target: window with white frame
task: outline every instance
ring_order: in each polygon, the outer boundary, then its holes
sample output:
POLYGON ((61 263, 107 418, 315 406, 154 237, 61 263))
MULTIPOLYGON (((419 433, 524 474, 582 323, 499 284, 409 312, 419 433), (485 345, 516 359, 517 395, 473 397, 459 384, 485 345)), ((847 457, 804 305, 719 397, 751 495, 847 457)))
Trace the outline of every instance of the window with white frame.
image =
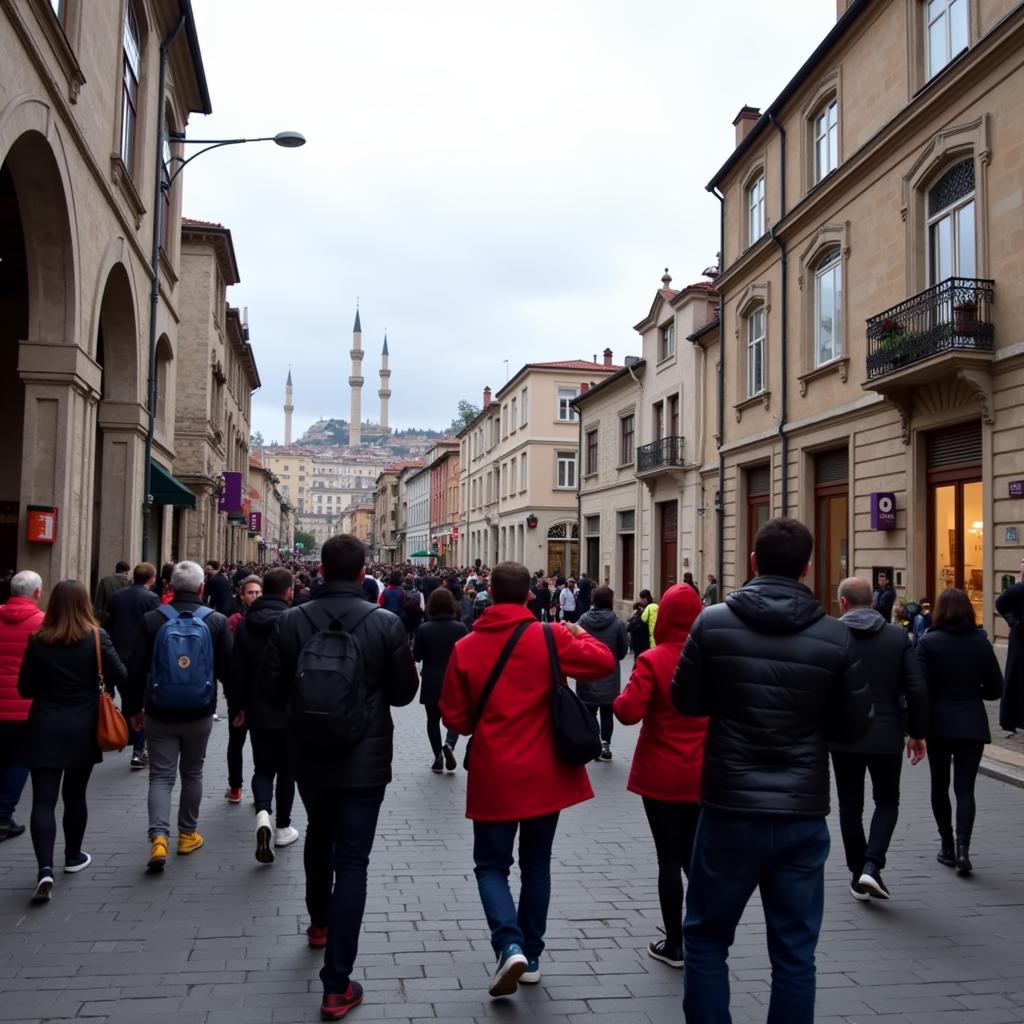
POLYGON ((509 483, 509 495, 513 496, 518 492, 517 483, 517 459, 511 458, 509 465, 509 472, 510 476, 509 483))
POLYGON ((746 319, 746 372, 747 396, 752 397, 761 393, 764 389, 765 306, 761 305, 751 310, 746 319))
POLYGON ((558 389, 557 410, 557 419, 560 421, 575 421, 577 417, 576 411, 571 404, 572 400, 577 396, 578 390, 574 388, 559 387, 558 389))
POLYGON ((929 284, 934 285, 951 277, 974 278, 976 273, 975 178, 974 160, 972 155, 948 168, 927 192, 929 284))
POLYGON ((137 120, 138 86, 140 75, 141 54, 140 37, 136 16, 130 1, 126 8, 123 32, 122 86, 121 133, 120 155, 123 164, 130 174, 134 172, 134 155, 137 120))
POLYGON ((748 230, 747 245, 751 245, 763 236, 765 229, 765 177, 760 173, 747 189, 748 221, 748 230))
POLYGON ((930 79, 945 67, 961 52, 968 47, 969 39, 968 16, 968 0, 929 0, 925 4, 925 41, 927 78, 930 79))
POLYGON ((674 327, 674 322, 670 322, 662 326, 659 331, 659 360, 667 359, 675 355, 676 349, 674 327))
POLYGON ((515 432, 518 425, 518 398, 513 397, 510 403, 509 432, 515 432))
POLYGON ((842 355, 841 313, 842 309, 842 264, 840 248, 836 247, 826 252, 818 262, 815 271, 815 365, 821 365, 842 355))
POLYGON ((528 419, 528 389, 524 387, 521 393, 521 425, 523 426, 527 425, 528 419))
POLYGON ((501 432, 503 438, 508 435, 508 407, 503 407, 501 411, 501 432))
POLYGON ((838 99, 832 96, 819 111, 813 120, 814 140, 814 178, 815 184, 838 167, 838 99))
POLYGON ((523 491, 527 490, 528 481, 527 480, 527 452, 522 452, 520 458, 520 467, 521 489, 523 491))
POLYGON ((577 456, 575 452, 561 451, 556 453, 556 488, 574 489, 576 485, 576 470, 577 456))

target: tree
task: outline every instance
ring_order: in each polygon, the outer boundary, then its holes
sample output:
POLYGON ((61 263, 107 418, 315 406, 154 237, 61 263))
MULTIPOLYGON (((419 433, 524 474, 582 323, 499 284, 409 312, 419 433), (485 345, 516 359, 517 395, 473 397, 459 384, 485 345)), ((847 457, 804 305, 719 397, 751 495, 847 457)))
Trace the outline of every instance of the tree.
POLYGON ((468 426, 480 413, 481 409, 467 400, 464 399, 459 401, 457 406, 458 412, 448 428, 447 433, 452 436, 456 435, 468 426))
POLYGON ((258 430, 250 436, 250 449, 255 449, 263 447, 265 442, 262 433, 258 430))
POLYGON ((301 530, 295 530, 294 535, 294 541, 296 545, 301 545, 303 553, 308 553, 318 547, 315 536, 311 533, 301 530))

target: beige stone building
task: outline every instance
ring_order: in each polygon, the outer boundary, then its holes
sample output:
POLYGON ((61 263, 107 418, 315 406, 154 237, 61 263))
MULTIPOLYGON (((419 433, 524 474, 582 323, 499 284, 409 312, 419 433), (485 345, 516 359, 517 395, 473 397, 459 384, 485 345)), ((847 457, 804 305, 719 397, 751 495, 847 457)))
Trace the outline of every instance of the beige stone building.
POLYGON ((753 533, 771 514, 790 513, 813 525, 817 548, 809 581, 828 610, 836 611, 836 584, 847 573, 873 577, 882 567, 894 573, 898 594, 918 600, 951 585, 965 587, 988 631, 993 630, 993 595, 1018 565, 1024 504, 1022 435, 1024 395, 1024 158, 1024 4, 1007 0, 840 0, 837 24, 764 113, 745 107, 737 118, 736 148, 708 184, 723 196, 722 272, 716 283, 722 297, 721 546, 717 559, 727 589, 744 581, 753 533))
POLYGON ((252 500, 248 492, 251 393, 261 385, 246 323, 241 312, 227 303, 227 288, 240 280, 230 231, 221 225, 186 218, 182 223, 181 250, 182 300, 179 329, 178 391, 175 406, 176 475, 195 494, 195 510, 183 510, 183 555, 202 563, 211 558, 229 562, 256 560, 256 542, 249 537, 248 510, 252 500), (220 510, 221 495, 232 493, 226 474, 241 474, 243 500, 236 509, 220 510))
POLYGON ((667 269, 646 317, 635 327, 641 338, 641 356, 627 358, 625 367, 581 392, 573 403, 581 418, 580 521, 582 532, 582 566, 591 578, 613 587, 621 610, 625 612, 643 587, 660 594, 689 571, 700 579, 708 560, 701 526, 709 499, 700 472, 706 419, 703 401, 707 364, 700 349, 686 339, 716 316, 716 295, 708 281, 673 290, 667 269))
POLYGON ((390 563, 404 560, 405 552, 401 545, 405 524, 405 514, 402 508, 403 502, 407 501, 404 491, 408 476, 422 467, 422 460, 403 460, 387 466, 379 473, 374 491, 374 511, 373 532, 370 543, 372 557, 379 562, 390 563))
POLYGON ((569 360, 525 364, 492 399, 488 388, 484 394, 484 410, 459 436, 461 444, 460 465, 469 464, 463 483, 463 512, 470 564, 478 558, 486 564, 509 559, 552 573, 572 574, 579 571, 578 503, 577 498, 580 426, 573 400, 582 390, 615 373, 611 349, 605 349, 603 361, 569 360))
MULTIPOLYGON (((0 452, 0 568, 37 569, 48 586, 60 578, 94 579, 120 559, 140 556, 148 416, 150 256, 158 143, 160 43, 184 14, 183 28, 170 48, 163 110, 170 130, 183 131, 192 113, 210 113, 211 106, 190 3, 177 0, 2 0, 0 11, 0 398, 6 413, 0 452), (41 526, 45 540, 28 541, 30 505, 56 509, 56 530, 41 526)), ((174 494, 174 409, 181 296, 179 252, 180 180, 166 197, 157 312, 158 384, 154 449, 154 492, 163 482, 174 494)), ((155 505, 150 522, 153 561, 183 553, 179 524, 170 505, 155 505)))
POLYGON ((369 545, 374 523, 374 505, 372 501, 353 505, 343 513, 342 524, 342 532, 354 535, 369 545))
POLYGON ((249 524, 249 539, 254 548, 251 560, 261 563, 271 563, 291 555, 294 542, 294 522, 291 508, 280 492, 278 478, 264 465, 259 457, 250 455, 249 464, 250 515, 257 515, 249 524))

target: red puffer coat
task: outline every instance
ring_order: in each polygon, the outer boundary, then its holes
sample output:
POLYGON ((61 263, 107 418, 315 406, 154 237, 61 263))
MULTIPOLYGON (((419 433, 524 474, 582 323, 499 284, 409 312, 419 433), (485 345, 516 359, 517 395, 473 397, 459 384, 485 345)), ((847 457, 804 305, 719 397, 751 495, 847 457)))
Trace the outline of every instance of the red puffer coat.
POLYGON ((0 607, 0 721, 15 722, 26 721, 32 701, 20 697, 16 687, 29 636, 38 630, 43 622, 44 614, 29 597, 14 596, 0 607))
MULTIPOLYGON (((467 788, 467 818, 482 821, 517 821, 549 814, 594 797, 585 767, 570 766, 557 758, 550 716, 551 671, 543 628, 526 606, 503 603, 491 606, 475 621, 472 633, 456 642, 443 684, 440 707, 446 727, 473 737, 467 788), (519 640, 485 708, 479 723, 475 722, 476 706, 489 674, 513 629, 523 620, 532 623, 519 640)), ((604 679, 614 671, 616 661, 606 646, 587 633, 575 638, 565 625, 551 624, 563 674, 582 680, 604 679)))
POLYGON ((670 685, 691 627, 702 610, 701 598, 687 583, 670 587, 661 599, 655 629, 656 646, 639 655, 628 685, 613 703, 613 710, 618 720, 627 726, 643 721, 627 786, 631 792, 665 802, 697 802, 699 798, 704 742, 709 719, 682 716, 671 702, 670 685))

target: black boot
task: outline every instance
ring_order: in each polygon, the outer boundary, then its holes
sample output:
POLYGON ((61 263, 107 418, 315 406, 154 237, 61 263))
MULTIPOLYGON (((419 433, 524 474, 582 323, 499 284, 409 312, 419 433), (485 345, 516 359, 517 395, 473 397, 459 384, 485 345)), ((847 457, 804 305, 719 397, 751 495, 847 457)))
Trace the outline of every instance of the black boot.
POLYGON ((946 834, 940 833, 941 846, 936 858, 938 862, 946 866, 952 867, 956 867, 956 858, 952 834, 946 834))
POLYGON ((958 874, 964 876, 969 875, 973 869, 969 854, 970 841, 970 837, 958 837, 956 841, 956 846, 955 850, 956 858, 955 865, 958 874))

